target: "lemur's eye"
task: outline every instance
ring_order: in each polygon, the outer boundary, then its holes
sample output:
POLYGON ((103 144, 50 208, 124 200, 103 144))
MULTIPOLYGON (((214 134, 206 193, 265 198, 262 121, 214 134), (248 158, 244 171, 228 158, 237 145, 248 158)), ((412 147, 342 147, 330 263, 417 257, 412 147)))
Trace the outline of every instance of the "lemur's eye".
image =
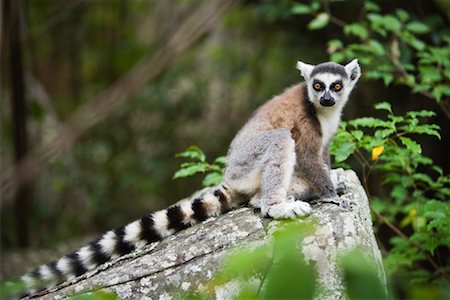
POLYGON ((321 90, 322 86, 320 83, 314 83, 313 88, 317 91, 321 90))
POLYGON ((334 86, 334 90, 336 91, 340 91, 342 89, 342 85, 338 83, 337 82, 334 86))

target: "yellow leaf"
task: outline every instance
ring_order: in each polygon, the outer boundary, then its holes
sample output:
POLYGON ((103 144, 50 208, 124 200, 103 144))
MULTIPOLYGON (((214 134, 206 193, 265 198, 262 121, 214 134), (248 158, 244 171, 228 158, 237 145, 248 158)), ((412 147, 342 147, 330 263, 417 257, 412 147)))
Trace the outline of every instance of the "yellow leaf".
POLYGON ((414 208, 410 210, 406 216, 402 219, 400 223, 400 227, 405 227, 412 223, 415 228, 417 224, 415 224, 416 220, 417 210, 414 208))
POLYGON ((382 153, 384 149, 384 146, 377 146, 372 149, 372 160, 376 160, 382 153))

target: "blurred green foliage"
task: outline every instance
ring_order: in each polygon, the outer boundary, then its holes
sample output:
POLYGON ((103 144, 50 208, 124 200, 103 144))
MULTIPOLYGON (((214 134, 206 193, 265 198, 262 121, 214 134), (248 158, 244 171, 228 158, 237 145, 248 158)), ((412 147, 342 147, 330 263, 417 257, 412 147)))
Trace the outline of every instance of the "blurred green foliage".
POLYGON ((411 277, 411 282, 429 282, 445 280, 444 276, 450 272, 449 264, 438 265, 435 260, 442 262, 446 260, 445 254, 435 249, 450 248, 450 206, 448 202, 450 195, 450 175, 444 173, 441 167, 434 165, 432 160, 423 154, 421 145, 412 137, 422 134, 435 136, 440 139, 439 128, 436 124, 421 124, 420 119, 432 117, 434 113, 430 111, 410 111, 404 116, 394 115, 390 104, 386 102, 376 104, 376 109, 385 111, 387 115, 385 119, 370 117, 365 117, 343 122, 331 146, 331 151, 337 163, 346 161, 350 155, 354 155, 363 168, 362 181, 369 195, 373 195, 368 186, 369 176, 381 176, 382 182, 385 187, 389 187, 390 191, 386 196, 374 195, 371 202, 372 208, 376 213, 376 218, 394 228, 396 234, 390 241, 392 248, 385 259, 386 269, 389 275, 393 275, 402 268, 407 269, 411 277), (432 269, 416 267, 428 261, 433 264, 432 269), (413 231, 406 234, 401 231, 410 227, 413 231), (442 273, 436 278, 436 272, 442 273))
POLYGON ((0 282, 0 298, 3 299, 12 299, 13 297, 17 297, 17 295, 19 295, 23 294, 26 289, 26 287, 24 283, 20 281, 16 281, 12 282, 0 282))
POLYGON ((111 292, 101 291, 95 291, 93 292, 81 295, 72 296, 67 299, 71 300, 116 300, 120 299, 117 295, 111 292))
MULTIPOLYGON (((20 281, 15 281, 11 282, 0 282, 0 298, 5 300, 8 299, 17 299, 18 295, 22 295, 26 294, 27 289, 24 283, 20 281)), ((98 291, 89 292, 82 294, 65 297, 70 300, 116 300, 120 299, 115 293, 108 291, 100 290, 96 290, 98 291)))
MULTIPOLYGON (((438 125, 431 123, 421 123, 421 119, 428 121, 437 114, 429 110, 409 111, 403 116, 394 115, 391 104, 386 101, 375 105, 376 109, 386 111, 385 119, 370 117, 358 118, 341 124, 341 128, 331 146, 331 152, 338 164, 347 160, 351 154, 357 159, 356 163, 361 170, 363 183, 372 200, 372 208, 378 221, 388 226, 393 232, 385 261, 388 274, 394 276, 407 272, 403 278, 409 283, 407 290, 414 289, 428 291, 434 289, 441 296, 448 292, 450 268, 448 256, 450 245, 450 203, 450 175, 423 153, 422 146, 415 138, 421 134, 441 138, 438 125), (370 177, 380 177, 385 192, 380 195, 369 188, 370 177)), ((364 1, 357 19, 344 21, 332 15, 328 2, 312 1, 310 5, 294 4, 291 9, 292 14, 311 14, 313 18, 308 25, 311 30, 324 28, 332 22, 342 28, 340 37, 331 39, 327 44, 331 60, 341 62, 357 57, 366 70, 365 76, 370 79, 382 80, 387 87, 396 84, 408 86, 410 93, 418 93, 437 102, 450 120, 450 34, 446 21, 436 15, 430 15, 424 20, 415 17, 402 8, 397 8, 391 13, 385 13, 375 1, 364 1)))
MULTIPOLYGON (((216 288, 231 281, 237 282, 239 286, 238 292, 232 299, 313 299, 320 293, 320 289, 316 281, 314 269, 311 265, 306 263, 299 248, 305 236, 313 234, 316 226, 310 219, 303 221, 286 221, 278 225, 268 242, 260 246, 236 250, 224 261, 222 270, 213 278, 204 291, 191 294, 182 294, 182 299, 209 299, 213 297, 216 288)), ((366 257, 362 251, 356 250, 341 254, 338 262, 344 275, 345 289, 349 299, 388 299, 385 287, 379 277, 374 263, 366 257)))

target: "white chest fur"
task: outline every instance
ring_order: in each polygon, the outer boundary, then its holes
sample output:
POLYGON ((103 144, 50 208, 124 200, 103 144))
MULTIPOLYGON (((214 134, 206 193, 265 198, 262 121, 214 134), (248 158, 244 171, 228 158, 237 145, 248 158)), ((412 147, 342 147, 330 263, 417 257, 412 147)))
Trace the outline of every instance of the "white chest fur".
POLYGON ((338 128, 341 115, 341 110, 339 109, 331 109, 333 110, 326 111, 322 111, 318 116, 319 121, 321 126, 322 136, 322 143, 325 147, 328 144, 336 132, 338 128))

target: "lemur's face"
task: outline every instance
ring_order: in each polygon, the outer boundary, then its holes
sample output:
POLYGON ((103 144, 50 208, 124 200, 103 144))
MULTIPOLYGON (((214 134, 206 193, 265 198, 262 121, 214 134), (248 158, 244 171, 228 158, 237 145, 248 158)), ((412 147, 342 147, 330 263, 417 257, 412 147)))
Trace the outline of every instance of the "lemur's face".
POLYGON ((344 82, 345 78, 335 74, 329 73, 319 73, 314 76, 309 80, 308 85, 308 89, 311 90, 316 100, 319 100, 320 105, 325 106, 332 106, 338 101, 344 90, 344 82))
POLYGON ((344 66, 331 62, 323 63, 316 66, 305 64, 299 61, 296 66, 301 72, 305 80, 308 90, 309 100, 315 105, 319 107, 331 107, 337 104, 345 104, 351 91, 361 75, 361 71, 356 59, 344 66))

